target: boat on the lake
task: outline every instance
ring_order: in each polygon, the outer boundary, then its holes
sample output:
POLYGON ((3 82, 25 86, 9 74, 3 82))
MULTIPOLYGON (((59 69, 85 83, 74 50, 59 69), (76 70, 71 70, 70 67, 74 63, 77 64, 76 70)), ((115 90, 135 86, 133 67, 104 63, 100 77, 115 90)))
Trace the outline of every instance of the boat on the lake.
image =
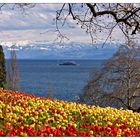
POLYGON ((77 65, 76 62, 72 61, 68 61, 66 62, 58 64, 60 65, 77 65))

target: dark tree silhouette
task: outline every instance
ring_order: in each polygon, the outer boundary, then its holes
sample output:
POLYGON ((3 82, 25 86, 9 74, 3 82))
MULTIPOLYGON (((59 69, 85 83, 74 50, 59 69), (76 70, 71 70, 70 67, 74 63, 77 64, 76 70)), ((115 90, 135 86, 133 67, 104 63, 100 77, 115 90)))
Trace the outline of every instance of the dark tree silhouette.
POLYGON ((6 75, 6 71, 5 58, 2 46, 0 44, 0 88, 5 89, 7 88, 6 75))
POLYGON ((118 108, 122 107, 136 111, 134 110, 139 107, 140 95, 140 50, 138 47, 134 48, 135 45, 133 43, 129 42, 129 43, 122 46, 119 49, 104 65, 103 69, 100 70, 102 71, 97 71, 93 72, 91 79, 85 87, 84 89, 84 93, 80 96, 82 100, 82 101, 91 103, 96 105, 105 106, 109 106, 118 107, 118 108), (130 49, 127 47, 130 46, 130 49))

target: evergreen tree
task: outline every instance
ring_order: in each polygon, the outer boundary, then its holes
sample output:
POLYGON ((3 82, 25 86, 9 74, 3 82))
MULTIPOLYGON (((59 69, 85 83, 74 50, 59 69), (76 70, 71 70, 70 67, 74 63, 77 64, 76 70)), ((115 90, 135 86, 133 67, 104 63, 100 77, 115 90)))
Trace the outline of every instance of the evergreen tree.
POLYGON ((0 88, 5 89, 6 89, 7 86, 5 85, 7 85, 6 80, 6 71, 5 58, 2 46, 0 44, 0 88))

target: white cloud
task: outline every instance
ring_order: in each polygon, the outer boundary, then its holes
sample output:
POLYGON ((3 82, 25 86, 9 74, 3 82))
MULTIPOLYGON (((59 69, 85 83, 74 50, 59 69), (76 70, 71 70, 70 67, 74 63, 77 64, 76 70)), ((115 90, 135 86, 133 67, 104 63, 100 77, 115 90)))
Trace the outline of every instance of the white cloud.
POLYGON ((42 47, 41 47, 38 49, 48 51, 48 48, 42 47))
MULTIPOLYGON (((21 45, 24 42, 29 41, 33 42, 42 41, 52 42, 56 39, 57 35, 54 31, 56 30, 55 23, 53 20, 56 16, 56 10, 61 9, 59 8, 63 5, 61 4, 38 4, 33 8, 28 9, 24 12, 19 9, 20 8, 15 8, 15 10, 12 10, 12 4, 9 4, 8 7, 3 8, 1 13, 0 14, 0 42, 12 42, 12 44, 22 42, 21 45)), ((85 33, 86 32, 79 27, 81 26, 77 26, 75 22, 70 18, 68 21, 69 25, 66 24, 62 29, 61 31, 70 39, 68 42, 76 42, 91 43, 91 39, 89 35, 85 33), (72 28, 69 27, 70 24, 72 28)), ((121 39, 122 41, 123 36, 119 31, 119 34, 117 29, 113 33, 112 40, 120 42, 121 39)), ((107 34, 103 33, 101 35, 95 36, 94 37, 94 41, 96 42, 105 41, 107 34)))
POLYGON ((0 42, 1 45, 9 47, 9 48, 15 45, 16 46, 20 46, 22 48, 21 46, 25 46, 31 43, 30 41, 26 40, 24 41, 15 41, 14 43, 14 41, 0 42))

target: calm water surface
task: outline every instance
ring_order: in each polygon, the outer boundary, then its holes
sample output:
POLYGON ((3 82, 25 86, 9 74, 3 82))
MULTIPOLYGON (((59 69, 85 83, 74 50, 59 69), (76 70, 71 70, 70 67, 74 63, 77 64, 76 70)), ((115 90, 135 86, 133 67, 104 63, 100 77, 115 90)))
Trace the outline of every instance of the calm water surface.
POLYGON ((89 78, 89 76, 93 69, 100 69, 102 64, 106 61, 100 60, 73 60, 75 61, 77 65, 72 66, 74 65, 69 66, 59 65, 61 63, 65 62, 65 60, 18 60, 19 69, 20 77, 20 91, 22 91, 39 96, 47 97, 48 87, 49 84, 53 92, 54 98, 70 101, 77 101, 77 96, 82 93, 83 88, 86 84, 89 78))

